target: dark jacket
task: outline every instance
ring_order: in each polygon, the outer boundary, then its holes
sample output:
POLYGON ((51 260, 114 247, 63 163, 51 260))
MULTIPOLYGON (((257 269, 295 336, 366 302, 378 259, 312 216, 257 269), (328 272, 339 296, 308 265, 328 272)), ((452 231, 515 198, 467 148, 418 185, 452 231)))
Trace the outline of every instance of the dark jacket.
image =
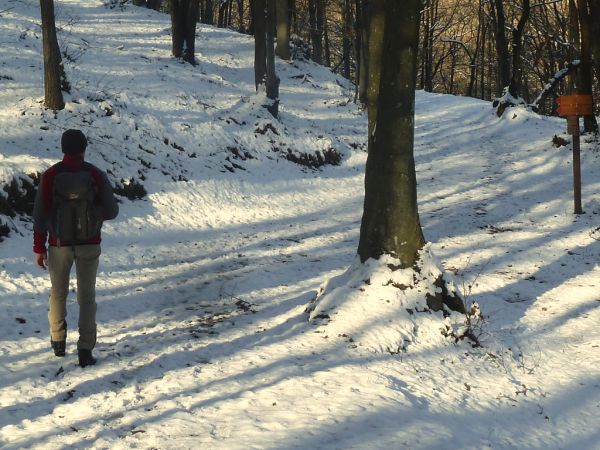
MULTIPOLYGON (((48 223, 53 204, 53 193, 54 179, 59 170, 59 164, 62 165, 63 170, 74 172, 82 170, 84 163, 84 153, 71 155, 65 154, 62 162, 56 164, 44 172, 41 178, 35 200, 33 216, 34 222, 34 252, 40 254, 46 252, 46 243, 49 234, 49 245, 57 246, 57 238, 49 232, 48 223)), ((89 163, 88 167, 97 187, 97 194, 94 202, 99 208, 103 220, 113 219, 117 216, 119 209, 113 193, 112 187, 105 173, 89 163)), ((100 232, 84 244, 100 244, 101 236, 100 232)), ((71 243, 61 242, 61 245, 71 245, 71 243)))

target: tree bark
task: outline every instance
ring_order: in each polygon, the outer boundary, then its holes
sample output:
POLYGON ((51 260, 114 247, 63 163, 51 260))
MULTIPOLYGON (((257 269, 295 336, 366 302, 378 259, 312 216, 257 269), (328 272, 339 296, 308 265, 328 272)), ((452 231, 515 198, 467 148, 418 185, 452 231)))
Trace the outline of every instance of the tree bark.
POLYGON ((181 58, 190 64, 195 65, 195 42, 196 26, 199 16, 199 0, 170 0, 170 9, 172 29, 172 54, 177 58, 181 58))
POLYGON ((65 106, 61 88, 62 79, 66 80, 64 72, 60 50, 56 34, 54 4, 54 0, 40 0, 43 38, 44 78, 45 95, 44 102, 45 106, 54 110, 62 110, 65 106))
POLYGON ((290 18, 288 0, 277 0, 276 7, 276 17, 277 39, 276 54, 282 59, 287 60, 291 60, 290 49, 290 25, 289 16, 290 18))
MULTIPOLYGON (((369 46, 369 26, 370 22, 369 5, 370 0, 361 0, 360 11, 360 44, 357 50, 359 54, 359 75, 358 98, 362 104, 367 104, 368 90, 368 82, 369 76, 368 72, 369 68, 369 54, 368 50, 369 46)), ((357 10, 357 15, 359 14, 357 10)))
POLYGON ((503 0, 494 0, 490 1, 492 20, 493 20, 494 30, 495 44, 498 62, 498 82, 500 90, 504 89, 505 87, 509 86, 511 77, 510 72, 510 59, 507 42, 506 33, 506 18, 503 4, 503 0))
POLYGON ((267 0, 266 21, 266 90, 267 98, 272 102, 267 107, 270 113, 276 118, 278 117, 279 99, 279 85, 280 81, 276 74, 275 63, 275 48, 274 44, 275 38, 274 32, 276 23, 276 11, 275 0, 267 0))
POLYGON ((146 8, 153 9, 153 10, 160 11, 162 3, 162 0, 147 0, 146 8))
MULTIPOLYGON (((580 46, 581 66, 579 74, 580 76, 580 85, 578 90, 580 94, 589 95, 593 95, 593 76, 591 36, 592 26, 592 17, 590 8, 587 0, 579 0, 578 11, 579 15, 581 44, 580 46)), ((584 116, 584 132, 598 133, 598 125, 595 114, 584 116)), ((600 18, 595 19, 600 21, 600 18)))
POLYGON ((439 0, 427 0, 424 17, 423 56, 423 61, 422 88, 428 92, 433 92, 434 65, 433 60, 435 30, 439 20, 438 14, 439 4, 439 0))
POLYGON ((213 0, 204 0, 203 3, 203 7, 201 11, 201 22, 205 24, 212 25, 214 25, 214 15, 213 0))
POLYGON ((310 33, 312 46, 312 59, 318 64, 323 64, 323 20, 321 15, 322 7, 322 0, 308 0, 310 33))
POLYGON ((245 32, 244 23, 244 0, 237 0, 238 10, 239 21, 238 24, 238 30, 241 34, 245 32))
POLYGON ((345 78, 350 79, 351 75, 351 40, 350 40, 352 32, 353 14, 350 0, 345 0, 344 5, 344 14, 343 18, 344 22, 344 29, 342 46, 343 52, 343 71, 342 73, 345 78))
POLYGON ((265 84, 267 68, 266 63, 267 58, 266 51, 266 0, 253 0, 253 19, 255 43, 255 61, 254 65, 255 75, 255 86, 258 91, 259 86, 265 84))
POLYGON ((512 71, 511 80, 509 86, 509 93, 515 98, 520 98, 523 86, 523 38, 524 30, 530 15, 530 0, 522 0, 522 14, 517 26, 513 29, 512 42, 513 53, 512 58, 512 71))
POLYGON ((596 75, 596 81, 600 84, 600 11, 600 0, 587 0, 587 2, 590 12, 591 17, 595 19, 591 21, 590 38, 590 42, 594 59, 596 75))
POLYGON ((377 258, 384 254, 390 254, 399 258, 403 267, 412 267, 416 261, 417 253, 425 244, 418 213, 416 176, 413 152, 414 134, 414 114, 420 6, 421 0, 374 0, 371 23, 369 111, 369 145, 365 181, 365 198, 358 253, 362 262, 370 258, 377 258))

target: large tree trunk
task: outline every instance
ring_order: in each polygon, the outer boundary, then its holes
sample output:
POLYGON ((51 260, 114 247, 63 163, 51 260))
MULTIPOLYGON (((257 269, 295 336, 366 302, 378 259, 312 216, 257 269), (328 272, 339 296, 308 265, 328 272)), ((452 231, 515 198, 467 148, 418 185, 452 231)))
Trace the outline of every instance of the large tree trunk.
POLYGON ((358 253, 362 262, 370 258, 377 258, 383 254, 390 254, 400 258, 403 267, 413 267, 418 253, 425 243, 418 215, 416 175, 413 152, 414 134, 414 111, 420 6, 421 0, 374 0, 370 32, 369 143, 365 180, 365 198, 358 253))
POLYGON ((291 60, 290 49, 290 23, 289 19, 290 17, 288 0, 277 0, 276 5, 276 19, 277 39, 276 54, 282 59, 287 60, 291 60))
POLYGON ((64 76, 64 70, 62 66, 62 60, 56 34, 54 7, 53 0, 40 0, 43 38, 44 74, 45 98, 44 103, 46 107, 55 110, 61 110, 65 107, 61 87, 62 79, 67 80, 64 76))
POLYGON ((177 58, 183 58, 183 60, 191 64, 195 64, 195 42, 196 26, 199 16, 199 0, 170 0, 170 9, 172 29, 172 54, 177 58))

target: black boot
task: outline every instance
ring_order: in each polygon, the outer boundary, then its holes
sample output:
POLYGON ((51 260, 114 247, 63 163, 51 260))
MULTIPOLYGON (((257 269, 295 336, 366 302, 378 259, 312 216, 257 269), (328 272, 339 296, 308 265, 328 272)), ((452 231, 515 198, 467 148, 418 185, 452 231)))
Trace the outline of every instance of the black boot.
POLYGON ((92 350, 80 349, 78 351, 79 365, 83 368, 87 366, 93 365, 95 364, 97 360, 92 356, 92 350))
POLYGON ((51 340, 51 345, 54 351, 55 356, 60 357, 64 357, 66 353, 66 342, 64 341, 55 341, 51 340))

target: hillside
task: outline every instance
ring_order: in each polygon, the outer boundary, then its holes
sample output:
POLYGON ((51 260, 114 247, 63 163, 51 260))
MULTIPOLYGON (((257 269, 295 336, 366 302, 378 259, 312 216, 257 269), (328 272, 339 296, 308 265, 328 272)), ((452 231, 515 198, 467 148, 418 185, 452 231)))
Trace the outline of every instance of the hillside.
MULTIPOLYGON (((68 357, 59 361, 50 352, 46 316, 49 279, 32 264, 31 224, 25 215, 0 216, 11 232, 0 244, 0 315, 5 325, 0 330, 0 448, 109 448, 330 449, 334 448, 483 449, 598 449, 597 417, 600 410, 600 222, 600 158, 598 141, 583 138, 584 215, 573 216, 570 148, 551 145, 554 134, 567 139, 565 122, 516 108, 499 120, 488 102, 417 92, 416 149, 420 217, 432 252, 469 300, 479 303, 485 320, 475 324, 482 348, 441 336, 441 317, 424 313, 391 323, 405 331, 407 347, 381 352, 365 344, 370 331, 388 327, 357 314, 344 322, 345 329, 307 321, 306 308, 324 283, 342 275, 354 263, 362 209, 367 117, 353 102, 353 86, 324 68, 307 61, 276 62, 281 84, 281 120, 275 121, 261 105, 262 96, 254 93, 252 39, 228 30, 199 25, 196 68, 171 58, 168 16, 136 7, 110 9, 97 0, 57 1, 59 37, 72 90, 64 112, 43 110, 41 32, 36 2, 0 0, 0 184, 27 190, 37 174, 60 158, 60 134, 67 128, 81 128, 91 140, 86 157, 107 172, 120 194, 120 217, 106 224, 98 283, 99 363, 93 368, 79 369, 75 356, 76 330, 68 336, 68 357)), ((76 323, 77 305, 73 295, 68 303, 69 323, 76 323)), ((465 319, 453 315, 447 325, 458 329, 465 319)))

